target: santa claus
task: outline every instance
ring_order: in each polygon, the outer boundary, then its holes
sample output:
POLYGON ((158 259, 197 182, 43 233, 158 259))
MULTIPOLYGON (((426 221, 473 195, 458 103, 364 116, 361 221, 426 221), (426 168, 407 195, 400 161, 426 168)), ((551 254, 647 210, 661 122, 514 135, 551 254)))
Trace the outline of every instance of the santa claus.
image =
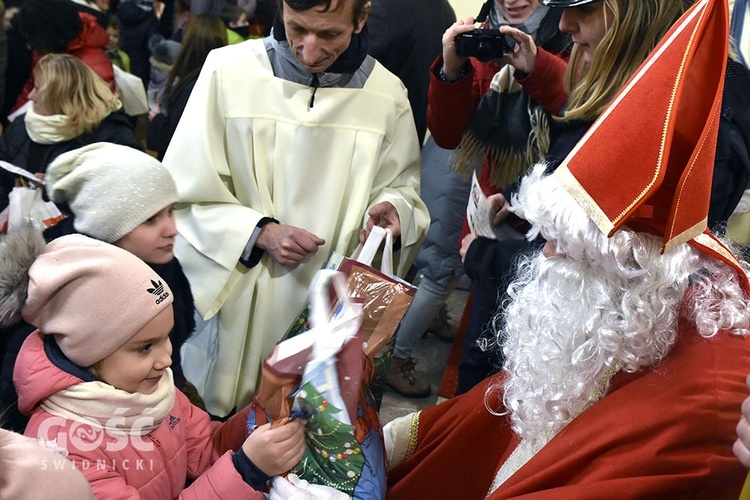
POLYGON ((683 498, 737 498, 746 472, 731 451, 739 408, 746 391, 743 380, 750 364, 750 307, 747 265, 706 228, 725 62, 716 51, 726 45, 726 0, 699 0, 676 24, 553 175, 546 175, 544 165, 537 166, 523 181, 511 209, 533 225, 528 237, 542 236, 549 242, 541 252, 522 259, 499 325, 496 346, 504 350, 505 369, 467 393, 435 407, 390 422, 385 429, 390 468, 388 498, 683 498), (695 92, 701 93, 703 101, 696 105, 695 92), (649 111, 635 118, 633 110, 649 111))

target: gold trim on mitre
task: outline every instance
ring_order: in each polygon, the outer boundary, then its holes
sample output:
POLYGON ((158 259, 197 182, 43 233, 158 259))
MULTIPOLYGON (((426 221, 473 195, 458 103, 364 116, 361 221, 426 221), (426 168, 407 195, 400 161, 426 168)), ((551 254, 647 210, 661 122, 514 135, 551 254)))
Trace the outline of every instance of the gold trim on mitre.
POLYGON ((722 245, 712 236, 705 233, 705 232, 691 239, 702 246, 706 247, 720 255, 725 262, 732 265, 738 269, 742 269, 742 267, 734 254, 731 253, 727 248, 722 245))
POLYGON ((566 163, 557 168, 553 174, 573 198, 576 202, 593 221, 604 234, 609 236, 614 229, 614 225, 597 203, 583 187, 576 178, 570 171, 566 163))
MULTIPOLYGON (((678 71, 674 81, 663 123, 658 156, 651 180, 629 205, 624 208, 614 219, 614 225, 619 224, 634 208, 639 203, 654 190, 654 186, 659 178, 664 165, 665 153, 670 126, 674 119, 674 108, 677 91, 681 83, 687 59, 694 41, 700 20, 693 28, 689 41, 683 53, 678 71)), ((619 103, 632 89, 659 59, 663 53, 685 29, 695 15, 695 13, 685 19, 681 25, 675 30, 667 41, 656 51, 654 56, 650 57, 631 81, 616 98, 615 102, 619 103)))
MULTIPOLYGON (((672 221, 665 233, 664 251, 667 252, 675 246, 686 242, 698 235, 704 232, 708 225, 706 216, 703 220, 679 234, 675 236, 674 233, 677 217, 672 221), (680 240, 673 244, 671 243, 675 240, 680 240), (692 232, 688 238, 684 237, 692 232)), ((687 167, 683 176, 686 179, 692 175, 694 171, 696 161, 700 158, 707 139, 711 136, 710 132, 714 127, 718 127, 718 117, 720 113, 723 89, 719 89, 719 96, 708 124, 704 129, 702 140, 697 148, 697 152, 693 156, 690 165, 687 167)), ((678 186, 678 190, 673 198, 673 213, 680 214, 680 206, 684 198, 688 204, 690 202, 689 195, 683 197, 685 187, 688 182, 681 182, 678 186)))
POLYGON ((683 232, 676 235, 672 235, 668 240, 663 242, 662 254, 669 252, 678 246, 693 240, 699 241, 698 238, 702 236, 707 226, 707 216, 705 218, 683 232))

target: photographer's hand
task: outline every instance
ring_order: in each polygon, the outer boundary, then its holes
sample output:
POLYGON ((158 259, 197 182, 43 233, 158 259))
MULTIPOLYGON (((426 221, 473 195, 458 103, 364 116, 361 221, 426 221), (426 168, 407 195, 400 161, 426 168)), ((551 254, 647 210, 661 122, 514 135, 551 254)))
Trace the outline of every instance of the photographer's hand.
POLYGON ((518 71, 528 74, 533 70, 536 61, 537 53, 537 47, 532 36, 516 28, 508 26, 501 26, 499 29, 501 33, 511 37, 516 41, 516 46, 514 52, 503 56, 499 61, 512 65, 518 71))
POLYGON ((446 77, 450 80, 455 80, 458 76, 462 68, 468 59, 464 57, 459 57, 456 51, 455 44, 455 37, 460 34, 475 30, 474 17, 470 17, 463 21, 459 20, 446 30, 442 37, 443 51, 443 71, 446 77))

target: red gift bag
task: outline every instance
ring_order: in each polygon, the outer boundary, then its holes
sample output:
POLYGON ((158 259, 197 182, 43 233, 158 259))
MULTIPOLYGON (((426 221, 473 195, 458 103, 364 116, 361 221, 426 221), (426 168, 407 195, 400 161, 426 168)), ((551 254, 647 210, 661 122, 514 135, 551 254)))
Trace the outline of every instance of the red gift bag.
POLYGON ((362 329, 366 342, 365 353, 372 362, 372 372, 368 381, 368 386, 375 402, 375 408, 379 410, 383 394, 386 386, 385 381, 392 357, 399 325, 415 294, 417 288, 393 275, 392 266, 393 241, 390 230, 375 226, 360 251, 350 258, 343 258, 337 269, 347 275, 346 285, 347 293, 354 299, 362 301, 364 314, 362 329), (371 265, 382 243, 383 247, 382 265, 379 271, 371 265))

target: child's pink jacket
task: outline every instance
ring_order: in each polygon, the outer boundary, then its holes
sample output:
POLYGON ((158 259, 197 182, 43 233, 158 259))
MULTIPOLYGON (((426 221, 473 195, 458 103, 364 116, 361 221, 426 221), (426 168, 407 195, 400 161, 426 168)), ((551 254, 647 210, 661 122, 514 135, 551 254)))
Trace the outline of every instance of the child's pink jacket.
POLYGON ((14 373, 21 412, 32 416, 24 434, 33 437, 57 438, 57 445, 68 450, 68 456, 82 472, 89 482, 96 497, 104 499, 159 499, 188 498, 202 499, 223 498, 264 499, 263 495, 245 482, 235 468, 231 456, 244 440, 248 409, 243 410, 223 424, 210 421, 208 414, 191 404, 183 393, 177 390, 174 407, 164 422, 147 436, 134 440, 107 434, 88 425, 54 416, 38 406, 39 402, 60 390, 82 382, 82 380, 62 370, 52 363, 45 352, 42 335, 36 332, 29 336, 20 351, 14 373), (188 478, 197 478, 187 489, 184 482, 188 478))

